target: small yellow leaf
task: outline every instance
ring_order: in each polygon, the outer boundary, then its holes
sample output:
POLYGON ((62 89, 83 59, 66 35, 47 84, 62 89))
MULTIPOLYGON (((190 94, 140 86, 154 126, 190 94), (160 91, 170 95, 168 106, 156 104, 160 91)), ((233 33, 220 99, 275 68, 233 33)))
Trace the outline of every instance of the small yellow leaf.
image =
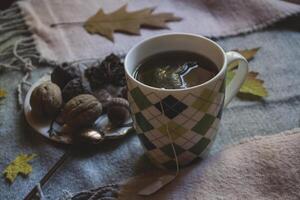
POLYGON ((32 171, 32 167, 28 162, 32 160, 35 156, 36 158, 36 154, 19 154, 15 159, 15 160, 8 165, 3 172, 4 175, 7 180, 11 183, 13 183, 18 174, 25 175, 25 176, 31 173, 32 171))
POLYGON ((256 72, 249 72, 246 79, 244 83, 240 89, 240 92, 244 93, 248 93, 257 96, 264 97, 268 96, 268 93, 266 89, 263 84, 264 82, 264 81, 257 78, 258 73, 256 72))
MULTIPOLYGON (((243 84, 239 91, 241 93, 245 93, 261 97, 265 97, 268 96, 268 93, 266 89, 263 84, 264 82, 264 81, 257 78, 258 73, 252 71, 248 73, 246 79, 243 84)), ((227 71, 226 81, 226 85, 227 85, 231 82, 235 75, 235 72, 233 71, 227 71)))
POLYGON ((117 10, 111 13, 106 13, 101 9, 93 16, 88 19, 84 24, 84 28, 91 34, 99 34, 103 36, 112 41, 113 41, 113 32, 121 32, 130 34, 139 35, 140 33, 140 27, 144 26, 156 28, 166 28, 166 22, 177 21, 181 20, 181 18, 175 16, 171 13, 159 13, 153 14, 154 8, 147 8, 131 12, 127 12, 127 4, 117 10))
POLYGON ((0 99, 3 98, 5 98, 7 94, 5 90, 0 88, 0 99))
MULTIPOLYGON (((247 61, 248 61, 252 60, 260 48, 261 47, 257 47, 257 48, 250 49, 240 50, 234 50, 232 51, 236 51, 240 53, 241 55, 245 57, 247 61)), ((238 61, 234 61, 236 62, 233 62, 229 64, 227 69, 229 70, 233 70, 237 68, 238 66, 238 61)))

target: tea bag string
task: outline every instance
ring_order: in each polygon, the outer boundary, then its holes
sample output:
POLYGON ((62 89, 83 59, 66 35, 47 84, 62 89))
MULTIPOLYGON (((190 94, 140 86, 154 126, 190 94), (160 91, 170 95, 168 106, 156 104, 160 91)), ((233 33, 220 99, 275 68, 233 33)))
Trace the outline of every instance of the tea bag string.
MULTIPOLYGON (((179 173, 179 163, 176 151, 174 145, 174 141, 171 134, 169 130, 169 125, 170 124, 166 123, 166 128, 169 140, 171 141, 171 145, 175 160, 176 166, 176 170, 175 177, 173 178, 177 177, 177 176, 179 173)), ((165 114, 164 106, 163 108, 162 101, 160 101, 160 108, 161 106, 163 116, 167 116, 165 114)))
MULTIPOLYGON (((174 141, 170 132, 168 123, 166 123, 166 128, 169 139, 171 143, 172 151, 173 151, 176 165, 176 173, 173 175, 164 175, 160 177, 155 181, 138 192, 139 195, 147 196, 151 195, 155 193, 161 189, 168 184, 175 180, 179 173, 179 163, 176 151, 174 145, 174 141)), ((165 112, 161 101, 160 99, 160 105, 162 109, 162 113, 164 117, 165 116, 165 112)))

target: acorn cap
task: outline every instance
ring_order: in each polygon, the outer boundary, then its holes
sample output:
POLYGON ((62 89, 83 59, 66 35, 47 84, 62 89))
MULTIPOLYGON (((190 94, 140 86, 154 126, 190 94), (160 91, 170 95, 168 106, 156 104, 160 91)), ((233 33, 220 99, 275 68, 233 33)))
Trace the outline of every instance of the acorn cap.
POLYGON ((109 119, 113 126, 119 126, 125 123, 128 119, 130 115, 129 107, 129 103, 126 99, 122 98, 112 98, 108 105, 107 110, 107 114, 109 119))

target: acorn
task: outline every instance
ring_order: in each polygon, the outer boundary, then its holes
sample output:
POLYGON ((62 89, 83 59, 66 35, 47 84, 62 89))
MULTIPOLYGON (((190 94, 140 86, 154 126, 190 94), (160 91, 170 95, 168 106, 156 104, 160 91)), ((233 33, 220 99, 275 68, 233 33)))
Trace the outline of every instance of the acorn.
POLYGON ((35 88, 32 92, 30 99, 30 103, 32 111, 33 114, 38 117, 48 117, 52 118, 56 116, 58 114, 63 103, 61 89, 55 84, 48 81, 41 84, 35 88))
POLYGON ((129 104, 127 100, 123 98, 112 98, 107 107, 107 114, 110 121, 113 126, 117 127, 123 125, 128 119, 130 115, 129 106, 129 104))
POLYGON ((88 127, 92 125, 95 121, 102 113, 102 104, 92 95, 86 94, 82 94, 73 98, 66 103, 61 113, 61 116, 65 124, 69 126, 77 128, 78 127, 88 127))

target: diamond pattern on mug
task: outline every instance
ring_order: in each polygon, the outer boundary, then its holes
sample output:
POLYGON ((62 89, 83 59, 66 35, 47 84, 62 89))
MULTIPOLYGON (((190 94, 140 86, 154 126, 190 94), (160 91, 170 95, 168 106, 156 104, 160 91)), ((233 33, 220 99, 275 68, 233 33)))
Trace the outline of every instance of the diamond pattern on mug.
POLYGON ((211 141, 211 140, 204 137, 202 137, 200 141, 197 143, 191 148, 188 150, 196 154, 197 155, 198 155, 203 152, 211 141))
POLYGON ((197 113, 192 116, 192 119, 196 120, 197 121, 198 121, 203 118, 203 116, 206 114, 204 112, 198 111, 197 113))
MULTIPOLYGON (((178 124, 182 125, 189 120, 189 118, 181 114, 177 116, 171 121, 173 121, 178 124)), ((188 129, 193 128, 191 127, 185 127, 188 129)))
POLYGON ((160 163, 164 163, 170 160, 170 158, 163 153, 160 149, 156 149, 146 152, 152 157, 156 159, 154 160, 158 160, 160 163))
POLYGON ((212 115, 213 116, 217 116, 218 112, 219 106, 218 104, 211 104, 207 112, 207 113, 212 115))
MULTIPOLYGON (((172 144, 169 144, 159 149, 162 151, 168 156, 171 158, 174 158, 175 157, 173 149, 172 144)), ((175 144, 173 144, 177 157, 178 156, 186 150, 183 149, 179 146, 175 144)))
POLYGON ((170 140, 165 136, 163 136, 157 139, 152 140, 151 142, 158 148, 160 148, 170 143, 170 140))
POLYGON ((207 89, 206 88, 201 92, 200 97, 206 100, 207 101, 212 102, 215 97, 216 97, 216 94, 213 90, 207 89))
POLYGON ((155 131, 151 130, 153 131, 149 131, 145 133, 144 133, 147 138, 151 141, 152 141, 158 138, 159 137, 161 136, 157 136, 155 133, 155 131))
POLYGON ((213 123, 211 127, 216 128, 214 129, 218 129, 220 121, 220 119, 216 118, 213 123))
POLYGON ((137 134, 137 135, 144 146, 147 150, 151 150, 157 148, 152 144, 154 143, 150 142, 148 138, 143 134, 137 134))
POLYGON ((181 114, 188 118, 189 118, 195 114, 197 111, 198 113, 198 110, 190 106, 188 108, 184 110, 181 114))
POLYGON ((155 93, 151 93, 147 95, 148 100, 153 104, 155 104, 160 101, 160 99, 155 93))
POLYGON ((215 120, 216 118, 213 116, 209 114, 205 114, 205 116, 199 121, 198 122, 198 123, 191 129, 197 133, 202 134, 200 135, 205 135, 208 130, 215 120))
POLYGON ((222 104, 224 96, 224 94, 222 93, 218 93, 218 94, 214 100, 213 103, 218 104, 222 104))
POLYGON ((201 99, 203 98, 198 98, 191 106, 198 110, 203 112, 207 112, 207 109, 208 111, 210 104, 211 106, 211 103, 206 101, 206 100, 201 99))
POLYGON ((180 146, 182 146, 189 141, 187 139, 183 137, 180 137, 178 138, 173 142, 180 146))
POLYGON ((213 138, 217 131, 215 128, 211 128, 206 132, 205 137, 208 138, 213 138))
POLYGON ((187 151, 184 152, 180 155, 178 156, 178 160, 181 165, 185 165, 189 163, 190 160, 195 160, 193 159, 197 158, 197 154, 196 156, 194 153, 187 151))
POLYGON ((156 118, 158 117, 154 118, 150 120, 149 121, 150 124, 155 128, 157 128, 161 126, 162 124, 163 123, 156 118))
POLYGON ((173 140, 175 140, 179 137, 183 135, 187 130, 185 128, 178 124, 172 121, 171 121, 166 124, 164 124, 160 127, 158 129, 162 134, 168 136, 170 133, 171 135, 173 140))
POLYGON ((185 96, 181 101, 188 105, 190 105, 194 102, 196 101, 194 100, 198 99, 194 96, 190 94, 189 94, 185 96))
MULTIPOLYGON (((188 150, 196 144, 194 143, 193 143, 189 141, 187 142, 182 146, 181 147, 186 150, 188 150)), ((197 140, 197 142, 198 142, 198 141, 197 140)))
POLYGON ((139 113, 137 113, 134 115, 135 117, 136 122, 140 128, 141 128, 143 132, 149 131, 153 129, 153 127, 147 120, 140 111, 139 113))
POLYGON ((154 106, 150 106, 152 107, 147 108, 148 112, 151 113, 152 116, 158 116, 163 114, 154 106))
POLYGON ((153 116, 148 110, 149 109, 145 109, 141 111, 141 112, 145 118, 146 120, 147 118, 147 121, 150 121, 148 120, 156 117, 157 116, 153 116))
POLYGON ((162 100, 162 101, 155 104, 155 107, 163 113, 164 113, 164 115, 171 119, 172 119, 182 112, 182 111, 186 109, 188 107, 183 103, 181 102, 171 95, 170 95, 166 97, 162 100))
POLYGON ((141 110, 145 109, 151 106, 152 105, 151 103, 143 93, 140 89, 141 88, 137 87, 133 89, 130 92, 131 95, 133 99, 139 108, 141 110))

